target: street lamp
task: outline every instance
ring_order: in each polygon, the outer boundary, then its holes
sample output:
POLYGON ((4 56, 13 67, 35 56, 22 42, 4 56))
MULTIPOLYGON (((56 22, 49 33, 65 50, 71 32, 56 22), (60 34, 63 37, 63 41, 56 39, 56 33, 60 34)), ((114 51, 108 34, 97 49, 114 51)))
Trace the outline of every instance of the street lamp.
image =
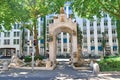
MULTIPOLYGON (((35 49, 33 47, 32 56, 32 66, 31 64, 32 68, 32 73, 34 70, 34 54, 35 50, 34 52, 35 49)), ((31 43, 29 43, 30 47, 34 46, 32 45, 33 41, 32 40, 28 41, 31 43)))

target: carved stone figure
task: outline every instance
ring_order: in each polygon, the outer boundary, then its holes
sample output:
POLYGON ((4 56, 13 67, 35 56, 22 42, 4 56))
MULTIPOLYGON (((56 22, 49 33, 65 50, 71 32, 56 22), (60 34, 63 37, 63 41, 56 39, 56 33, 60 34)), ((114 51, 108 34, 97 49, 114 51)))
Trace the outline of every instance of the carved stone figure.
POLYGON ((38 67, 42 65, 42 61, 38 59, 37 58, 35 65, 38 67))
POLYGON ((21 66, 26 63, 23 62, 25 61, 20 60, 17 56, 18 55, 14 54, 13 55, 11 59, 11 63, 10 61, 9 67, 16 67, 21 66))
POLYGON ((46 68, 48 68, 52 66, 52 64, 50 60, 48 59, 46 62, 46 68))
POLYGON ((64 8, 62 6, 60 9, 60 14, 64 14, 64 8))

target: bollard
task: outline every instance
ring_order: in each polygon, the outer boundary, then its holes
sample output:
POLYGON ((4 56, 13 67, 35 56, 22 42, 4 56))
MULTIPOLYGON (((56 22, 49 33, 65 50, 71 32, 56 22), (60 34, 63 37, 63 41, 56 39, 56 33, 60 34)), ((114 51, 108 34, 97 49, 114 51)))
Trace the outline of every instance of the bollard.
POLYGON ((4 62, 3 65, 3 70, 8 70, 8 62, 4 62))
POLYGON ((100 71, 98 63, 94 62, 93 65, 93 72, 95 76, 99 76, 98 75, 100 71))

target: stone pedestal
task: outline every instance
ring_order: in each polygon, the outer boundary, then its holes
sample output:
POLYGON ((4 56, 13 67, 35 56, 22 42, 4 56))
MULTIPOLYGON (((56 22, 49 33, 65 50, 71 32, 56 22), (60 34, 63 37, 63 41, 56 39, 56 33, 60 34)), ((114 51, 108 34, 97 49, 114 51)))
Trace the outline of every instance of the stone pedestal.
POLYGON ((46 68, 50 68, 52 64, 51 65, 51 61, 46 61, 46 68))

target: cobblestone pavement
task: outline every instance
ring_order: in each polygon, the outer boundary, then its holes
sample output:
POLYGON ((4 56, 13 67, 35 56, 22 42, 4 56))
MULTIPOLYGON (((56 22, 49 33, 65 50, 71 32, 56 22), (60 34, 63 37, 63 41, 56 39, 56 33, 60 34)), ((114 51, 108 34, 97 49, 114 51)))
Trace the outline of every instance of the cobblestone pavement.
POLYGON ((87 70, 74 70, 71 65, 66 64, 62 63, 62 64, 57 65, 56 69, 51 71, 45 70, 35 70, 32 72, 31 70, 19 69, 11 69, 8 71, 0 71, 0 80, 120 80, 120 73, 118 72, 111 73, 113 72, 107 73, 108 72, 101 73, 97 76, 99 77, 95 77, 92 72, 93 71, 87 70))

